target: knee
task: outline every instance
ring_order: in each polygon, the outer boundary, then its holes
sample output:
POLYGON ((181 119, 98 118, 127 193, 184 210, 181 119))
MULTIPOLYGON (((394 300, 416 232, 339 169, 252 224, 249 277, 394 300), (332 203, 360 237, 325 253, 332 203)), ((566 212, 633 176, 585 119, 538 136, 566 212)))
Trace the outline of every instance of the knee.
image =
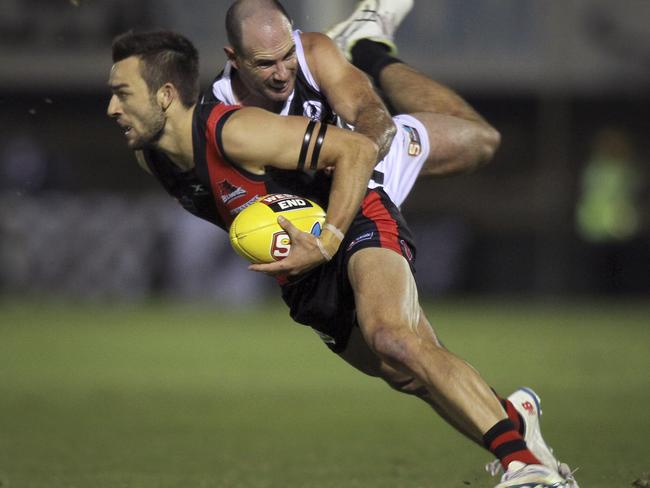
POLYGON ((487 124, 481 124, 476 126, 474 133, 474 137, 471 143, 466 144, 464 156, 458 159, 461 161, 461 172, 471 172, 485 165, 492 160, 497 150, 500 145, 501 137, 500 133, 495 129, 487 124))
POLYGON ((388 325, 381 325, 375 328, 371 334, 368 341, 371 348, 382 360, 391 365, 400 369, 404 367, 410 369, 409 365, 412 360, 419 356, 419 340, 415 334, 407 327, 401 327, 392 324, 388 325))
MULTIPOLYGON (((417 388, 405 380, 409 378, 422 381, 424 372, 433 368, 442 375, 446 374, 450 366, 449 361, 449 354, 433 333, 429 334, 408 324, 398 324, 394 322, 378 322, 366 334, 366 342, 375 355, 385 364, 399 372, 404 382, 396 388, 401 391, 408 385, 408 390, 417 388)), ((386 380, 386 375, 381 376, 386 380)), ((392 382, 387 380, 392 387, 392 382)))
POLYGON ((496 129, 486 124, 482 132, 482 138, 480 146, 480 152, 476 162, 476 166, 482 166, 491 160, 499 147, 501 142, 501 135, 496 129))

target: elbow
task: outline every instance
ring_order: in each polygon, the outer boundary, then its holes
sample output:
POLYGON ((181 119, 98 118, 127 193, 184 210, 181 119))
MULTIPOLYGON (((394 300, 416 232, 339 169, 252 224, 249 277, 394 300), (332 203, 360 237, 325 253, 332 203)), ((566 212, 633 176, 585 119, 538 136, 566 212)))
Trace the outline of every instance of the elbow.
POLYGON ((391 143, 392 145, 393 140, 397 133, 397 127, 391 118, 390 122, 385 131, 385 136, 386 146, 390 147, 391 143))
POLYGON ((380 158, 381 148, 378 144, 371 140, 367 139, 365 151, 367 151, 367 155, 369 163, 370 168, 373 170, 377 163, 380 158))
POLYGON ((380 154, 381 149, 378 143, 367 137, 359 134, 354 134, 358 136, 356 141, 357 151, 357 161, 363 161, 367 167, 373 169, 377 163, 379 152, 380 154))
POLYGON ((379 161, 386 157, 390 149, 394 139, 397 133, 397 127, 390 118, 390 123, 383 132, 383 136, 377 146, 377 161, 379 161))

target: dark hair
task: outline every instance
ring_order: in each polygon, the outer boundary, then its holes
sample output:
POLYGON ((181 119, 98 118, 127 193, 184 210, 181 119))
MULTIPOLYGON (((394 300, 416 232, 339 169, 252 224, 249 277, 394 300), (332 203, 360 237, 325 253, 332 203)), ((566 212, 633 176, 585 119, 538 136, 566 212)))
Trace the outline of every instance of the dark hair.
MULTIPOLYGON (((229 8, 226 13, 225 24, 228 41, 237 52, 242 52, 243 45, 242 40, 242 25, 243 21, 247 16, 242 10, 247 0, 236 0, 229 8)), ((258 0, 259 6, 263 6, 279 12, 292 24, 292 19, 282 4, 277 0, 258 0)), ((247 14, 251 10, 245 10, 247 14)))
POLYGON ((132 56, 138 56, 141 60, 141 75, 152 93, 168 82, 172 83, 178 91, 180 100, 184 106, 189 107, 197 102, 199 91, 199 59, 198 52, 192 43, 182 35, 169 31, 162 31, 139 33, 130 31, 116 37, 112 44, 112 61, 116 63, 132 56))

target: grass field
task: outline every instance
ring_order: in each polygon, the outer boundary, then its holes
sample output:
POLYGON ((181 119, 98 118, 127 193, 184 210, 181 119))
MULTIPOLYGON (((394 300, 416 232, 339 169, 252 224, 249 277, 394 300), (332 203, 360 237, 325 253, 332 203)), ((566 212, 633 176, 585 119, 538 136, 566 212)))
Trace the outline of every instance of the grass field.
MULTIPOLYGON (((150 305, 98 307, 100 306, 0 302, 0 484, 2 488, 214 487, 415 488, 493 487, 496 482, 482 470, 490 456, 455 433, 417 400, 397 394, 379 382, 355 372, 326 350, 308 329, 291 324, 282 308, 268 307, 237 313, 201 306, 150 305)), ((650 466, 650 305, 638 303, 527 304, 506 302, 456 301, 426 307, 446 345, 474 364, 492 385, 505 394, 523 384, 533 386, 543 396, 545 437, 563 459, 576 468, 582 488, 630 487, 650 466)))

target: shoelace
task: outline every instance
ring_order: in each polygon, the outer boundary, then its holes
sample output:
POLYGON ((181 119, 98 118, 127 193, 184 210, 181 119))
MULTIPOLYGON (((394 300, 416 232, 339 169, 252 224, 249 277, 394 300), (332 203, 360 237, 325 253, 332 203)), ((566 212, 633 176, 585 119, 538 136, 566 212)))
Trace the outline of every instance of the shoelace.
POLYGON ((579 467, 573 470, 571 470, 569 466, 565 463, 560 463, 558 467, 558 471, 561 476, 567 481, 567 488, 579 488, 576 479, 575 481, 574 473, 578 471, 579 467))
POLYGON ((495 476, 499 474, 503 469, 499 460, 497 459, 496 459, 490 462, 489 462, 485 465, 485 469, 491 476, 495 476))

